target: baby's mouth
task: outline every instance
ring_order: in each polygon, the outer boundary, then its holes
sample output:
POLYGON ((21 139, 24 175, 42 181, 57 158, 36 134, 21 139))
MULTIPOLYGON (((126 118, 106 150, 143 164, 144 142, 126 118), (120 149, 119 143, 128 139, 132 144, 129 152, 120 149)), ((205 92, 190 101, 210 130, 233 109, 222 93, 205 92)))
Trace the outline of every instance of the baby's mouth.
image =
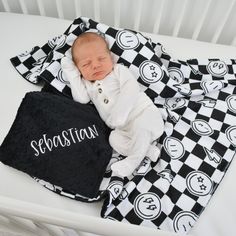
POLYGON ((96 77, 97 76, 101 75, 103 72, 104 71, 100 71, 96 72, 92 75, 96 77))

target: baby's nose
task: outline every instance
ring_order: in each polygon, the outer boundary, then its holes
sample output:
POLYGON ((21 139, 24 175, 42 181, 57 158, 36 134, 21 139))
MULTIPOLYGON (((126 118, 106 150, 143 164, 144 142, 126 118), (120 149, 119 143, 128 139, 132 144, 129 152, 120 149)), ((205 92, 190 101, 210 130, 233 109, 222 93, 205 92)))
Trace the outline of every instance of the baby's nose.
POLYGON ((95 69, 100 66, 100 62, 98 60, 94 60, 96 61, 93 61, 92 65, 94 69, 95 69))

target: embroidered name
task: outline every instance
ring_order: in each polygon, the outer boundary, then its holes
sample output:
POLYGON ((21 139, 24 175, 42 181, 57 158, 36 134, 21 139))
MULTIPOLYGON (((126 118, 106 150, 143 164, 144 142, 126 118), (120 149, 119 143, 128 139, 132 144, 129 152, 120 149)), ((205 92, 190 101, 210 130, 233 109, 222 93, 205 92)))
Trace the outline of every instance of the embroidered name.
POLYGON ((33 140, 29 143, 35 152, 33 155, 38 156, 54 149, 58 147, 67 147, 77 143, 81 142, 86 139, 94 139, 99 136, 98 132, 95 125, 92 125, 92 127, 89 126, 86 128, 79 129, 75 128, 70 128, 66 130, 64 130, 59 134, 52 137, 48 137, 47 134, 43 134, 42 138, 41 138, 37 141, 38 140, 33 140))

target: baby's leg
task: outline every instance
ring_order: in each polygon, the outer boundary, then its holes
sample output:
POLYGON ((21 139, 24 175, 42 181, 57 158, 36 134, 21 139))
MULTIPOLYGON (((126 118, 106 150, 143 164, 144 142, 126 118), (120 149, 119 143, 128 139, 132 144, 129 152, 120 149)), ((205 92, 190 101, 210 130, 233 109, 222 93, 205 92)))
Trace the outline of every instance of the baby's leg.
MULTIPOLYGON (((128 156, 130 153, 131 138, 128 136, 127 132, 120 130, 116 129, 111 132, 109 138, 109 142, 113 149, 120 154, 126 156, 128 156)), ((153 162, 157 161, 160 152, 159 148, 154 144, 156 143, 151 143, 147 151, 146 156, 150 158, 153 162)))
POLYGON ((151 161, 156 162, 160 154, 160 149, 155 145, 157 144, 154 143, 150 144, 150 145, 147 151, 146 156, 150 158, 151 161))
POLYGON ((109 138, 109 142, 113 149, 120 154, 125 156, 129 155, 129 152, 130 138, 128 137, 126 132, 121 130, 115 129, 110 134, 109 138))
POLYGON ((132 140, 132 146, 130 147, 129 154, 125 159, 112 164, 111 168, 114 172, 123 177, 131 175, 137 167, 138 167, 145 156, 152 141, 152 135, 150 131, 143 129, 139 129, 141 130, 137 130, 133 133, 132 140))
POLYGON ((151 160, 155 162, 158 158, 160 153, 160 149, 156 146, 156 140, 155 142, 154 140, 160 139, 158 138, 163 134, 164 130, 164 123, 160 112, 157 107, 155 107, 154 105, 145 110, 144 114, 142 116, 142 124, 145 124, 146 129, 148 129, 152 134, 153 139, 154 142, 152 142, 149 148, 148 149, 147 155, 151 160))

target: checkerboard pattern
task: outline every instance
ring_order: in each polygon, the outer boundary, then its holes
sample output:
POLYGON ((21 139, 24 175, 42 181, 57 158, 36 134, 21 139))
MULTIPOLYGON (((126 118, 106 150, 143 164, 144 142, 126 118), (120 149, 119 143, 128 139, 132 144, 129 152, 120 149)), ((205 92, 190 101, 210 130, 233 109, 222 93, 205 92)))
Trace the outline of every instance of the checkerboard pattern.
POLYGON ((70 57, 70 48, 75 38, 83 32, 90 30, 95 31, 104 36, 108 43, 115 61, 129 67, 138 81, 141 87, 159 108, 165 123, 165 132, 159 140, 157 145, 161 148, 161 154, 156 163, 152 162, 146 157, 132 175, 124 179, 114 175, 109 168, 111 164, 126 157, 114 153, 101 185, 99 195, 94 199, 88 199, 75 193, 70 193, 64 189, 37 179, 35 179, 49 189, 59 194, 81 201, 94 201, 106 196, 101 214, 105 218, 181 233, 188 233, 204 209, 220 183, 232 160, 235 155, 236 139, 236 59, 223 60, 219 59, 192 59, 185 61, 176 60, 171 57, 160 43, 153 42, 138 32, 124 29, 119 30, 83 17, 74 20, 64 34, 49 41, 41 47, 35 47, 30 51, 17 56, 11 59, 14 66, 23 77, 34 84, 43 80, 67 96, 71 96, 70 86, 64 77, 60 65, 61 58, 66 55, 70 57))

